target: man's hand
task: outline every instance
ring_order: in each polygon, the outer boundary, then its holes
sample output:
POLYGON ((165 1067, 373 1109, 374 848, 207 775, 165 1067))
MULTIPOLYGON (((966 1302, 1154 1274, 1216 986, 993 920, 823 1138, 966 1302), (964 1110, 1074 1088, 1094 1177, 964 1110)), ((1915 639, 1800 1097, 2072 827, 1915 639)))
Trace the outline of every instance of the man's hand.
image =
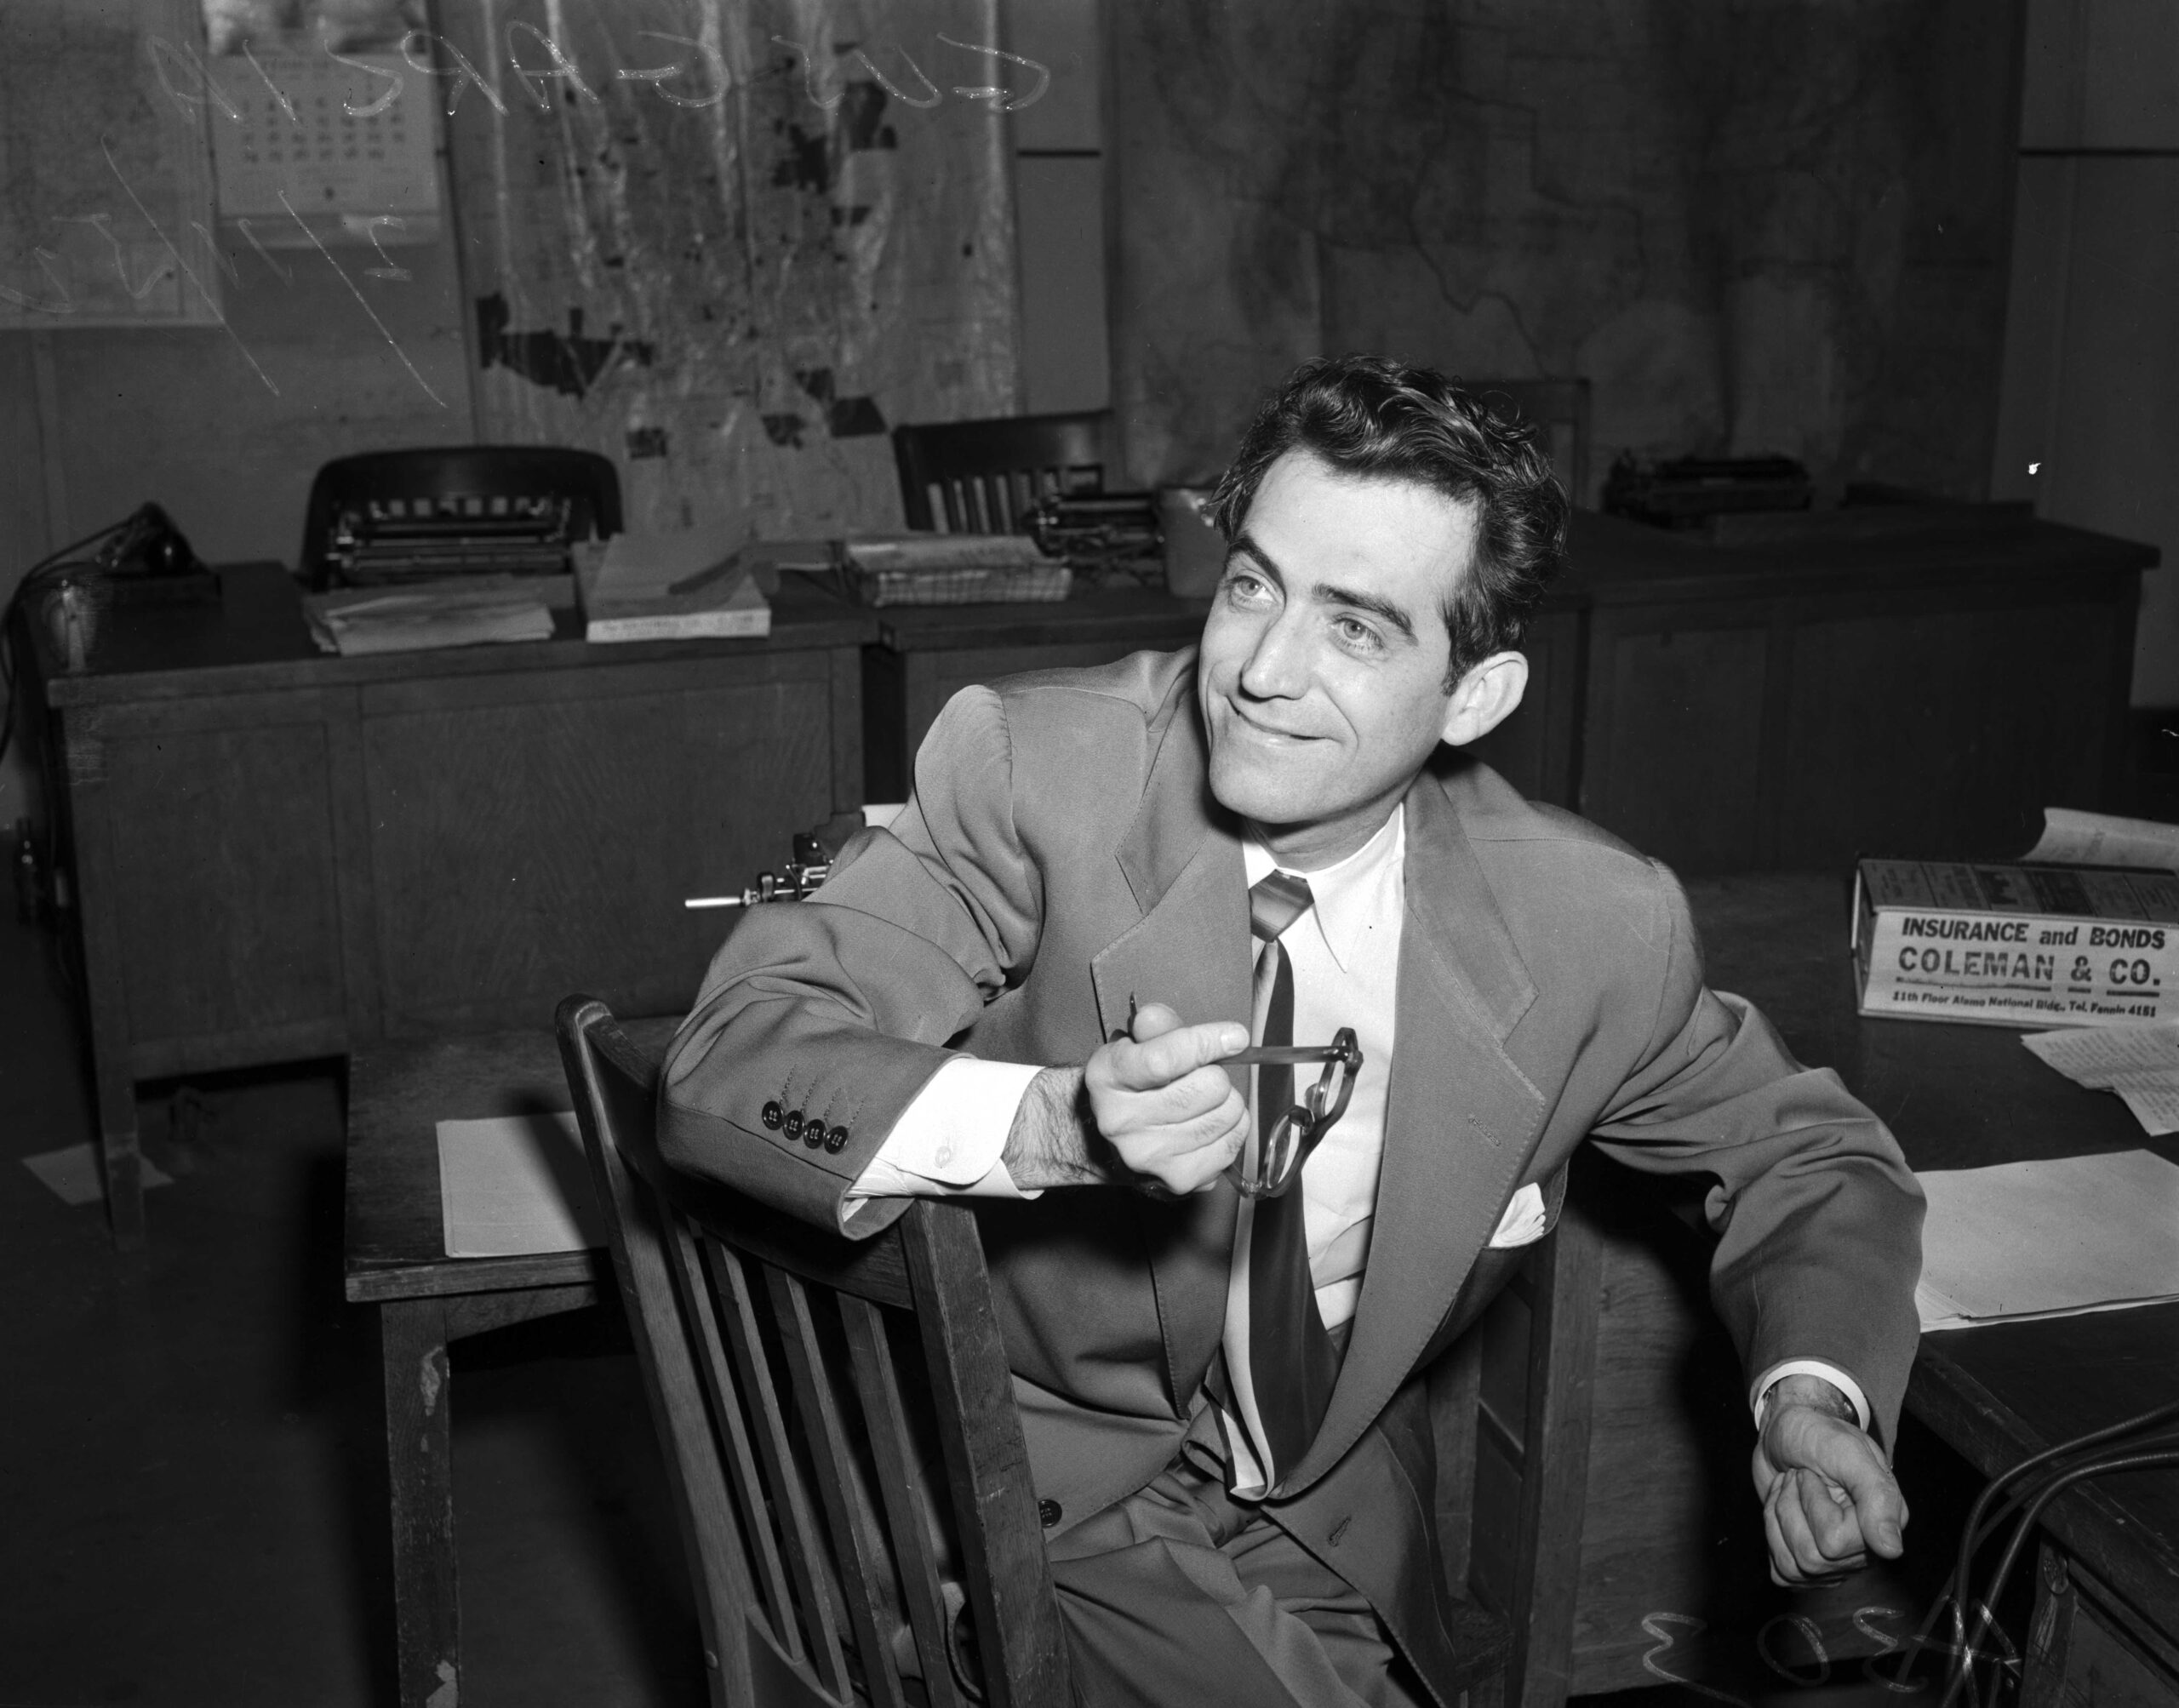
POLYGON ((1248 1105, 1224 1071, 1212 1064, 1249 1046, 1248 1029, 1232 1021, 1182 1025, 1175 1010, 1153 1003, 1134 1015, 1131 1037, 1107 1043, 1094 1053, 1084 1070, 1085 1088, 1096 1129, 1136 1182, 1178 1197, 1207 1190, 1238 1153, 1248 1131, 1248 1105))
POLYGON ((1083 1070, 1048 1070, 1032 1082, 1009 1135, 1003 1159, 1014 1182, 1023 1189, 1116 1180, 1172 1197, 1206 1191, 1239 1151, 1250 1118, 1245 1101, 1223 1070, 1211 1064, 1248 1046, 1247 1027, 1231 1022, 1183 1026, 1174 1009, 1153 1003, 1135 1014, 1131 1037, 1101 1045, 1083 1070))
POLYGON ((1774 1580, 1787 1586, 1827 1583, 1867 1565, 1871 1553, 1889 1559, 1900 1556, 1908 1509, 1886 1459, 1876 1442, 1860 1427, 1851 1405, 1833 1385, 1811 1375, 1793 1374, 1775 1384, 1753 1459, 1754 1481, 1763 1505, 1774 1580))

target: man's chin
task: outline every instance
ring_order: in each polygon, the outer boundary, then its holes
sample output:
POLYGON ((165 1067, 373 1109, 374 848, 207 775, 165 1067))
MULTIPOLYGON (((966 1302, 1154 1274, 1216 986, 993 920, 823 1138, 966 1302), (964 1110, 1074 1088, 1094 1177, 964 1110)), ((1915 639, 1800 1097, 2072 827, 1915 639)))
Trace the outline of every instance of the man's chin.
POLYGON ((1291 824, 1313 819, 1326 791, 1323 786, 1309 787, 1312 779, 1288 774, 1270 776, 1264 764, 1238 762, 1230 756, 1213 755, 1209 769, 1209 783, 1213 797, 1226 809, 1255 824, 1269 826, 1291 824))

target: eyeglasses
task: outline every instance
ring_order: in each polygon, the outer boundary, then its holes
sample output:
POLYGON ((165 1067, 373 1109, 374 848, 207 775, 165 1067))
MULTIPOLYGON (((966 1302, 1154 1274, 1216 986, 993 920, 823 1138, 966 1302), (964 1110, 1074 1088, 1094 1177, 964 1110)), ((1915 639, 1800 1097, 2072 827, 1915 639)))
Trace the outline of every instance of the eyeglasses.
POLYGON ((1288 1192, 1312 1151, 1345 1111, 1364 1060, 1353 1029, 1340 1028, 1330 1046, 1256 1046, 1222 1059, 1224 1065, 1300 1066, 1320 1062, 1323 1068, 1316 1082, 1278 1118, 1266 1138, 1254 1123, 1239 1154, 1226 1171, 1243 1196, 1251 1198, 1278 1197, 1288 1192))

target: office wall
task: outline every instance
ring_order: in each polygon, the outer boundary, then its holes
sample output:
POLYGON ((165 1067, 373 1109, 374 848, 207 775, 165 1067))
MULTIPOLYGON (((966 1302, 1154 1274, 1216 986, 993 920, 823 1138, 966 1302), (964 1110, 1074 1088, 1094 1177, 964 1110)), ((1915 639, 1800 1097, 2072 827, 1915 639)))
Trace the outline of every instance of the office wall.
POLYGON ((2049 518, 2148 541, 2162 548, 2166 565, 2146 576, 2136 642, 2132 698, 2137 706, 2179 707, 2179 483, 2171 477, 2179 448, 2179 11, 2165 0, 2029 0, 2024 49, 2016 221, 2001 413, 1991 477, 1993 496, 2029 500, 2049 518))
POLYGON ((1327 349, 1387 348, 1478 377, 1587 375, 1594 386, 1593 480, 1618 453, 1782 452, 1804 458, 1824 486, 1869 477, 1976 496, 1987 483, 2006 277, 2016 7, 1999 0, 1795 0, 1731 9, 1667 0, 1402 0, 1388 5, 1245 7, 1202 0, 1112 0, 1114 120, 1107 154, 1119 210, 1113 308, 1114 394, 1139 479, 1199 478, 1218 466, 1259 390, 1295 359, 1327 349))
MULTIPOLYGON (((738 506, 765 532, 895 523, 898 496, 885 430, 893 421, 1008 412, 1020 402, 1009 119, 978 87, 1026 89, 1025 72, 981 49, 1003 40, 993 0, 509 0, 489 6, 449 0, 420 54, 438 71, 408 72, 397 100, 439 128, 449 195, 432 241, 375 254, 369 246, 257 252, 227 220, 214 220, 223 326, 0 330, 0 597, 49 551, 156 499, 209 560, 295 557, 309 482, 323 461, 360 450, 495 438, 592 443, 620 461, 635 517, 672 527, 738 506)), ((112 101, 100 119, 149 158, 186 146, 177 113, 225 123, 218 106, 174 101, 159 71, 201 97, 185 56, 152 57, 146 19, 187 49, 193 1, 0 0, 0 180, 52 167, 55 144, 6 93, 63 77, 112 101)), ((1094 71, 1075 43, 1055 68, 1055 111, 1095 110, 1094 71)), ((0 767, 0 830, 36 805, 20 751, 0 767)), ((0 255, 0 282, 25 291, 39 278, 30 253, 0 255)), ((117 231, 136 239, 126 206, 106 207, 93 170, 91 199, 69 214, 115 213, 117 231)), ((1081 376, 1061 366, 1052 407, 1069 407, 1081 376)), ((211 77, 248 79, 239 60, 213 59, 211 77)))

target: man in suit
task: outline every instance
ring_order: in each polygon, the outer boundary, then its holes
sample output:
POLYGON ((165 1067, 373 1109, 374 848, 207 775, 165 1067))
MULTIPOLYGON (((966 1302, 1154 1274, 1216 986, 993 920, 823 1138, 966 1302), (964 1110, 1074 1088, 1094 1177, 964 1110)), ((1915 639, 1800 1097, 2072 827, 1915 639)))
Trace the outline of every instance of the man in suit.
POLYGON ((1570 814, 1531 805, 1460 751, 1517 707, 1527 677, 1520 631, 1563 550, 1565 504, 1535 442, 1430 371, 1349 357, 1305 365, 1263 408, 1218 493, 1230 557, 1198 649, 1022 677, 957 696, 925 740, 904 817, 852 842, 812 902, 752 914, 723 948, 666 1065, 663 1141, 677 1162, 853 1236, 875 1231, 914 1192, 975 1195, 1083 1699, 1185 1704, 1451 1702, 1460 1671, 1433 1525, 1433 1437, 1421 1376, 1555 1216, 1568 1155, 1586 1139, 1639 1169, 1708 1176, 1715 1300, 1744 1359, 1759 1435, 1753 1461, 1776 1574, 1808 1581, 1898 1551, 1906 1511, 1885 1457, 1913 1350, 1920 1198, 1888 1134, 1827 1072, 1801 1070, 1753 1009, 1707 990, 1685 901, 1666 871, 1570 814), (1232 1064, 1250 1045, 1324 1045, 1346 1027, 1363 1058, 1342 1104, 1307 1099, 1317 1067, 1232 1064), (1306 1158, 1284 1194, 1245 1196, 1282 1140, 1306 1158))

